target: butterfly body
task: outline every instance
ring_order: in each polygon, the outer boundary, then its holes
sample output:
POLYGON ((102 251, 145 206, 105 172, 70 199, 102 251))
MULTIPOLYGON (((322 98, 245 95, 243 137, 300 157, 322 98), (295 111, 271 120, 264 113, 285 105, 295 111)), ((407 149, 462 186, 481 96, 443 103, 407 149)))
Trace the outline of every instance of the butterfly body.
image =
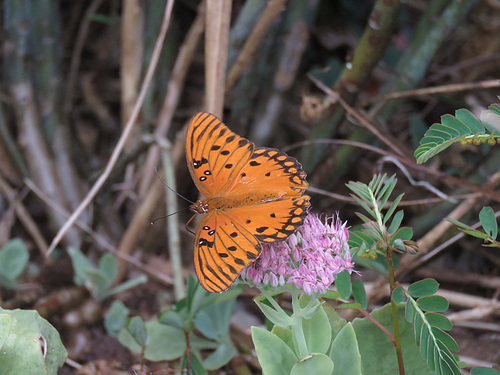
POLYGON ((276 149, 260 147, 256 148, 254 144, 230 131, 218 118, 209 113, 201 112, 194 117, 189 125, 186 140, 186 151, 188 166, 192 177, 198 189, 206 198, 195 203, 190 207, 194 212, 206 215, 202 220, 196 232, 195 245, 195 270, 202 286, 210 292, 220 292, 227 289, 235 281, 242 269, 259 257, 263 243, 270 243, 284 240, 301 225, 310 206, 309 197, 303 194, 308 185, 305 179, 305 174, 297 160, 276 149))

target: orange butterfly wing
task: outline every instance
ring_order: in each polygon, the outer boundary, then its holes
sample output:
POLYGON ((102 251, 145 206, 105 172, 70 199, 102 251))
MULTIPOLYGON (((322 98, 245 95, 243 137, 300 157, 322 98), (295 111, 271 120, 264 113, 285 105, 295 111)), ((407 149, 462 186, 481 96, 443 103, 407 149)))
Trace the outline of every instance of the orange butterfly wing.
POLYGON ((306 175, 297 160, 276 149, 266 148, 255 148, 254 144, 230 131, 218 118, 211 114, 201 112, 194 117, 189 125, 186 141, 187 162, 192 177, 198 189, 207 199, 194 204, 190 207, 198 213, 208 213, 197 229, 195 240, 195 270, 201 285, 210 292, 220 292, 225 290, 235 281, 242 269, 259 257, 261 249, 261 242, 275 242, 284 240, 303 224, 304 219, 310 206, 309 197, 302 194, 308 185, 305 179, 306 175))
POLYGON ((210 113, 200 112, 190 122, 186 138, 186 154, 188 167, 198 190, 207 198, 214 196, 226 190, 226 186, 234 180, 240 170, 246 165, 254 150, 254 144, 230 131, 219 119, 210 113))

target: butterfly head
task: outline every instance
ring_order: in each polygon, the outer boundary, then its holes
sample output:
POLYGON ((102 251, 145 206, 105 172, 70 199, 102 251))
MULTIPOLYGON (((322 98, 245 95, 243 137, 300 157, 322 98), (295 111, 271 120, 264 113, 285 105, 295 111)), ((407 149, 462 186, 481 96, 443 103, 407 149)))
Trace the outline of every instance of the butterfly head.
POLYGON ((207 200, 198 200, 198 201, 190 205, 190 209, 194 212, 201 214, 204 214, 209 212, 209 209, 207 200))

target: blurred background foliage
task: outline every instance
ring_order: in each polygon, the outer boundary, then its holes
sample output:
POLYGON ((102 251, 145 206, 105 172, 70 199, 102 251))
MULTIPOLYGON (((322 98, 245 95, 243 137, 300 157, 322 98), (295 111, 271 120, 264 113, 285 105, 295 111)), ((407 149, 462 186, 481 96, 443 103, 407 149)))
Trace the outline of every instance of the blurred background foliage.
MULTIPOLYGON (((500 7, 497 1, 455 0, 408 1, 354 0, 273 0, 234 0, 227 10, 231 25, 227 46, 212 48, 211 33, 204 35, 205 3, 195 0, 176 0, 157 67, 138 118, 118 160, 106 182, 52 255, 46 257, 49 243, 103 171, 134 108, 162 23, 167 0, 98 0, 86 1, 44 0, 3 0, 0 123, 0 248, 14 238, 21 238, 30 252, 29 266, 14 290, 1 288, 3 308, 44 308, 45 316, 59 329, 72 359, 84 363, 113 359, 126 367, 134 361, 102 328, 102 312, 112 300, 98 303, 74 284, 68 246, 80 249, 92 259, 100 259, 103 251, 112 251, 120 260, 117 282, 145 272, 151 281, 120 295, 136 315, 153 316, 162 306, 175 302, 172 290, 172 257, 165 249, 178 246, 184 274, 192 273, 192 236, 183 228, 190 215, 184 211, 175 216, 180 237, 177 245, 167 242, 176 237, 161 224, 149 227, 149 220, 189 206, 185 201, 172 202, 172 195, 155 175, 155 166, 177 192, 195 201, 198 196, 184 162, 184 126, 197 111, 205 110, 206 97, 224 97, 223 118, 232 130, 259 145, 280 148, 301 160, 311 186, 313 211, 330 215, 336 211, 352 225, 358 224, 345 182, 370 180, 374 173, 398 174, 398 193, 404 192, 405 225, 413 227, 416 239, 433 237, 423 247, 424 254, 453 235, 453 231, 433 231, 451 211, 466 200, 474 199, 456 219, 470 223, 486 203, 496 211, 500 200, 496 184, 489 179, 500 169, 499 147, 452 147, 425 166, 416 166, 412 155, 425 131, 443 115, 465 107, 475 113, 497 101, 500 58, 500 7), (205 90, 207 56, 223 56, 228 55, 227 76, 214 77, 227 83, 217 91, 205 90), (369 128, 316 86, 314 78, 336 92, 355 112, 368 120, 369 128), (92 311, 75 320, 67 315, 85 306, 92 311), (57 295, 64 290, 70 302, 62 303, 57 295), (250 40, 255 47, 242 54, 250 40), (427 187, 438 189, 442 194, 437 195, 427 187)), ((479 294, 488 302, 500 288, 500 253, 483 251, 478 242, 470 238, 454 244, 433 261, 432 266, 422 262, 404 274, 409 280, 430 276, 461 295, 479 294)), ((500 358, 465 339, 460 345, 469 356, 495 363, 500 358)), ((490 329, 474 331, 476 341, 496 348, 490 329)), ((478 316, 499 331, 498 314, 478 316)), ((473 308, 457 297, 455 308, 473 308)))

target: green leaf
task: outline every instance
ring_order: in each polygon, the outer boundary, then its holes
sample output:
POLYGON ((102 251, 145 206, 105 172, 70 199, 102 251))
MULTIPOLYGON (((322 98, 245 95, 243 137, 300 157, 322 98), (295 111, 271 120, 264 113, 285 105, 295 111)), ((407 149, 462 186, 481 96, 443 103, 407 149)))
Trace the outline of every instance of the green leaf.
POLYGON ((67 354, 56 329, 51 325, 34 310, 5 310, 0 307, 0 333, 2 331, 0 368, 2 374, 56 375, 60 367, 64 364, 67 354))
POLYGON ((106 282, 104 286, 108 288, 112 285, 116 278, 118 274, 118 264, 114 256, 109 253, 105 253, 101 258, 99 262, 99 268, 100 272, 105 278, 106 282))
POLYGON ((402 287, 398 286, 398 287, 394 289, 392 296, 392 300, 396 303, 400 303, 404 301, 404 291, 402 287))
POLYGON ((345 300, 349 299, 349 298, 351 294, 351 284, 350 275, 348 271, 347 270, 343 270, 343 271, 336 275, 335 278, 335 285, 339 294, 341 299, 345 300))
POLYGON ((475 229, 461 222, 450 218, 447 218, 445 219, 451 222, 460 228, 469 230, 473 230, 475 229))
POLYGON ((382 188, 377 198, 379 210, 380 210, 384 207, 387 202, 388 199, 392 193, 395 186, 397 182, 397 179, 395 179, 395 175, 393 175, 382 185, 381 186, 382 188))
MULTIPOLYGON (((395 214, 390 226, 389 225, 388 232, 390 234, 391 234, 395 232, 399 227, 401 224, 402 220, 404 216, 404 212, 402 209, 395 214)), ((384 219, 384 225, 389 217, 389 216, 387 213, 384 219)))
POLYGON ((484 367, 476 367, 472 369, 471 370, 470 375, 500 375, 500 371, 496 369, 484 367))
POLYGON ((415 309, 412 303, 411 299, 408 299, 405 305, 405 312, 406 320, 411 323, 414 321, 415 309))
POLYGON ((418 164, 424 163, 432 157, 444 150, 453 144, 468 136, 472 136, 480 134, 484 135, 488 134, 483 125, 467 110, 462 109, 455 112, 457 117, 449 115, 445 115, 441 117, 442 124, 433 124, 425 134, 420 143, 414 155, 418 164))
POLYGON ((361 305, 361 309, 366 310, 367 308, 367 302, 366 293, 363 282, 359 279, 355 279, 352 284, 352 293, 355 300, 355 301, 361 305))
POLYGON ((5 244, 0 253, 0 275, 7 279, 5 286, 9 288, 16 287, 15 279, 20 276, 27 264, 29 259, 29 253, 24 243, 19 239, 13 239, 5 244))
POLYGON ((316 353, 308 355, 306 358, 302 359, 294 365, 290 374, 291 375, 315 374, 322 375, 328 375, 332 374, 332 370, 335 369, 331 359, 327 356, 323 354, 316 353))
POLYGON ((335 367, 332 375, 353 374, 362 374, 362 365, 360 351, 359 353, 358 343, 355 332, 351 323, 347 323, 335 338, 332 344, 329 355, 335 367))
POLYGON ((412 236, 413 236, 413 232, 412 228, 406 227, 401 227, 395 232, 394 237, 394 238, 404 240, 411 240, 412 236))
POLYGON ((68 252, 71 258, 74 271, 75 272, 74 279, 75 284, 80 285, 84 285, 90 279, 88 272, 95 272, 96 270, 95 268, 85 256, 79 249, 73 247, 69 247, 68 252))
POLYGON ((129 313, 129 309, 120 301, 114 301, 112 305, 105 318, 104 325, 109 335, 116 337, 119 334, 120 330, 126 326, 128 318, 129 313))
POLYGON ((432 330, 433 335, 435 336, 437 340, 441 341, 447 348, 453 351, 458 352, 459 348, 455 340, 447 333, 440 329, 436 327, 433 327, 432 330))
POLYGON ((137 316, 129 319, 127 326, 127 330, 138 344, 143 347, 146 346, 147 340, 147 334, 145 324, 143 320, 137 316))
POLYGON ((417 311, 414 316, 413 323, 415 339, 415 343, 420 346, 425 344, 424 336, 425 335, 421 332, 427 329, 427 326, 425 326, 421 315, 417 311), (424 342, 420 341, 424 340, 424 342))
POLYGON ((295 365, 298 359, 294 353, 287 344, 283 342, 280 338, 264 329, 254 326, 251 329, 253 341, 258 358, 264 374, 281 375, 290 375, 292 369, 295 365))
POLYGON ((219 345, 217 349, 206 358, 203 362, 203 367, 207 370, 215 370, 220 368, 227 364, 233 358, 235 354, 236 356, 237 350, 232 346, 224 343, 219 345))
POLYGON ((335 369, 331 359, 327 356, 323 354, 314 353, 301 360, 295 364, 290 373, 290 375, 318 374, 319 375, 328 375, 332 374, 332 370, 335 369))
POLYGON ((493 209, 490 207, 484 207, 481 211, 479 215, 479 218, 483 228, 485 231, 491 238, 496 239, 498 232, 498 227, 493 209))
POLYGON ((433 295, 437 292, 439 285, 434 279, 429 278, 422 280, 418 281, 412 284, 408 287, 408 291, 412 297, 416 298, 433 295))
POLYGON ((274 325, 272 328, 271 333, 275 334, 278 337, 289 346, 292 351, 294 350, 294 345, 292 332, 290 328, 279 327, 279 326, 274 325))
POLYGON ((332 331, 332 338, 335 338, 347 323, 346 319, 341 318, 337 311, 329 305, 327 304, 323 304, 322 306, 326 313, 327 314, 332 331))
MULTIPOLYGON (((440 117, 443 124, 452 127, 457 130, 461 133, 464 134, 471 135, 476 133, 475 129, 470 127, 466 124, 461 121, 457 118, 449 114, 446 114, 440 117)), ((484 131, 484 127, 482 130, 484 131)))
POLYGON ((452 324, 446 316, 439 314, 431 312, 427 312, 426 314, 425 312, 425 317, 431 326, 439 328, 443 330, 451 330, 452 326, 452 324))
POLYGON ((271 307, 255 299, 254 301, 266 317, 268 319, 275 325, 282 327, 287 327, 291 326, 292 322, 291 318, 282 311, 277 311, 271 307))
MULTIPOLYGON (((205 369, 203 367, 202 363, 196 354, 197 353, 190 352, 190 357, 191 361, 190 361, 192 372, 193 370, 193 375, 205 375, 206 373, 205 369)), ((187 359, 182 363, 182 367, 183 369, 188 368, 187 357, 183 357, 187 359)))
POLYGON ((472 133, 477 132, 484 132, 484 128, 483 124, 468 110, 466 109, 460 109, 456 111, 455 115, 458 120, 465 124, 467 124, 468 127, 472 133))
MULTIPOLYGON (((398 370, 397 359, 394 350, 394 346, 387 335, 380 330, 375 324, 366 318, 357 318, 351 323, 356 334, 363 370, 363 374, 376 375, 395 375, 399 374, 398 370)), ((401 341, 401 346, 404 348, 403 353, 403 358, 406 375, 429 375, 433 374, 428 368, 427 364, 421 356, 419 349, 415 342, 412 324, 408 323, 404 316, 403 305, 399 304, 397 309, 398 313, 398 322, 401 341)), ((372 312, 371 315, 375 319, 390 332, 394 334, 393 327, 394 327, 392 313, 391 305, 388 304, 383 307, 372 312)))
POLYGON ((0 350, 1 350, 7 341, 10 332, 12 328, 12 319, 10 314, 7 314, 4 313, 0 314, 0 350))
POLYGON ((443 297, 439 296, 429 296, 427 297, 422 297, 417 299, 417 303, 420 308, 425 311, 434 312, 444 312, 448 310, 449 304, 447 300, 443 297))
POLYGON ((169 325, 178 328, 182 329, 184 328, 184 324, 180 315, 177 311, 166 311, 160 315, 159 319, 158 319, 160 323, 169 325))
POLYGON ((199 311, 194 320, 195 325, 205 337, 218 341, 225 340, 229 333, 230 318, 235 308, 236 302, 235 298, 227 301, 215 304, 209 305, 199 311))
MULTIPOLYGON (((332 330, 328 318, 324 309, 320 307, 316 309, 315 314, 309 319, 301 319, 303 333, 309 353, 321 353, 326 354, 329 347, 330 347, 332 336, 332 330)), ((292 333, 295 343, 297 339, 295 335, 296 331, 292 329, 292 333)))
POLYGON ((147 341, 146 348, 144 352, 144 355, 148 360, 155 361, 173 360, 180 357, 185 353, 187 346, 184 332, 178 328, 162 324, 156 320, 152 320, 145 324, 147 341))

